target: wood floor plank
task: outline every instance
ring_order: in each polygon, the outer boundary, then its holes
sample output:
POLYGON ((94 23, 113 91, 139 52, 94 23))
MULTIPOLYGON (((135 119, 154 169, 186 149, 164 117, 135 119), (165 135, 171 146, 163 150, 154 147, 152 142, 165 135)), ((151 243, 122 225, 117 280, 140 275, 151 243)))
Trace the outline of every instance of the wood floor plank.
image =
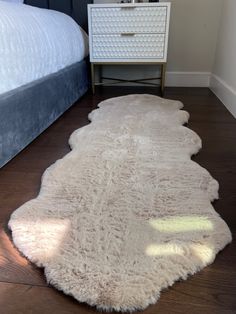
POLYGON ((30 285, 17 284, 7 283, 0 283, 0 310, 2 314, 79 314, 85 314, 96 313, 95 309, 88 306, 84 304, 78 304, 73 298, 65 296, 64 294, 52 288, 48 287, 41 287, 30 285))
MULTIPOLYGON (((51 287, 47 287, 42 271, 38 269, 21 256, 12 244, 7 226, 10 215, 15 209, 30 199, 35 197, 39 191, 42 174, 47 167, 70 151, 68 143, 68 138, 73 131, 89 123, 87 115, 101 101, 108 98, 134 93, 147 93, 158 94, 156 88, 134 87, 104 87, 97 90, 94 96, 88 93, 30 145, 0 171, 0 314, 7 314, 42 314, 72 314, 76 313, 85 314, 96 313, 95 309, 83 304, 76 302, 73 298, 65 296, 51 287)), ((236 147, 235 143, 236 135, 236 121, 223 105, 208 88, 167 88, 165 97, 182 101, 185 105, 184 110, 188 111, 191 116, 188 126, 199 134, 203 142, 203 149, 192 159, 208 170, 220 182, 220 199, 213 204, 215 208, 230 227, 236 237, 236 147)), ((148 314, 175 314, 179 313, 194 314, 202 313, 211 314, 227 314, 236 313, 236 246, 234 241, 216 257, 214 263, 186 281, 177 283, 172 287, 163 292, 158 303, 147 308, 143 313, 148 314)))
POLYGON ((5 230, 7 228, 0 224, 0 282, 16 283, 22 283, 36 285, 47 286, 46 282, 43 275, 43 270, 41 270, 28 261, 18 251, 14 246, 11 240, 10 232, 5 230))

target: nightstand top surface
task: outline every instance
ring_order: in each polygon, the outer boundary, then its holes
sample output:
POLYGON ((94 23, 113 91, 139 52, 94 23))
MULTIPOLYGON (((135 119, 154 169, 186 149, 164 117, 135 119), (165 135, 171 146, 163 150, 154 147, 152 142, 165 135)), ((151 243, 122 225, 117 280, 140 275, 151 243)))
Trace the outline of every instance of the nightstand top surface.
POLYGON ((136 8, 134 7, 156 6, 171 6, 171 2, 155 2, 151 3, 112 3, 94 4, 88 4, 88 7, 122 7, 128 7, 126 8, 132 7, 136 8))

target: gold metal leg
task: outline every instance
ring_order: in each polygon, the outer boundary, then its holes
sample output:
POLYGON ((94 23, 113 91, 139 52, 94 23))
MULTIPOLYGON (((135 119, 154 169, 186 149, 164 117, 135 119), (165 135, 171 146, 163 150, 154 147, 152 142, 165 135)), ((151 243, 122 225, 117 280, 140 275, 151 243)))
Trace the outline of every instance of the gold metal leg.
POLYGON ((92 89, 92 93, 95 94, 95 68, 94 70, 95 67, 93 63, 91 63, 91 79, 92 89))
POLYGON ((102 83, 102 65, 100 64, 97 68, 98 78, 98 82, 101 83, 102 83))
POLYGON ((164 94, 165 83, 166 67, 166 63, 164 63, 163 65, 162 63, 161 72, 161 95, 163 98, 164 94))

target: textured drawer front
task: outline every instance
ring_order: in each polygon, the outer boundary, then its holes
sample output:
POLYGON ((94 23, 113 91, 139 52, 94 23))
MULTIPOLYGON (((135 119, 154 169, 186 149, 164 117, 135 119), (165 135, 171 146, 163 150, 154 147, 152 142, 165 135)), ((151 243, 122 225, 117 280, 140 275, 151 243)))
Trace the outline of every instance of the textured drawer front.
POLYGON ((95 35, 92 37, 93 53, 93 58, 96 59, 146 59, 144 58, 151 59, 149 58, 161 59, 164 57, 165 39, 165 34, 136 34, 132 36, 123 35, 95 35))
POLYGON ((118 8, 120 7, 112 8, 92 8, 91 12, 92 20, 92 34, 102 34, 131 32, 136 33, 166 33, 167 6, 158 6, 156 7, 134 7, 118 8))

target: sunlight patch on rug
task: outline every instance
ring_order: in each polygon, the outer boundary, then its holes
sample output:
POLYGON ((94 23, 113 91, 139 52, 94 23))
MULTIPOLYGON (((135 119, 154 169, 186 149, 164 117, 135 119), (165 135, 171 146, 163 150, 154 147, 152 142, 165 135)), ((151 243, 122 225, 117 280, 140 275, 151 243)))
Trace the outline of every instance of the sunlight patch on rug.
POLYGON ((92 123, 74 132, 70 138, 71 152, 48 168, 43 175, 41 189, 37 198, 24 204, 13 213, 9 222, 9 227, 12 231, 13 240, 18 249, 35 264, 44 268, 47 281, 58 289, 80 301, 104 310, 131 311, 144 309, 158 300, 162 290, 174 284, 177 280, 186 279, 214 261, 216 254, 232 240, 229 228, 212 207, 211 202, 218 198, 218 184, 206 170, 191 160, 191 156, 201 149, 201 141, 197 134, 182 125, 188 121, 189 114, 181 109, 183 105, 179 102, 145 94, 120 97, 109 99, 99 104, 99 108, 88 115, 92 123))
POLYGON ((150 225, 154 228, 162 232, 174 232, 172 233, 181 232, 193 231, 197 230, 199 231, 208 230, 213 230, 213 224, 205 217, 201 217, 195 216, 197 217, 189 216, 185 216, 181 217, 168 217, 164 219, 151 219, 150 221, 150 225))

